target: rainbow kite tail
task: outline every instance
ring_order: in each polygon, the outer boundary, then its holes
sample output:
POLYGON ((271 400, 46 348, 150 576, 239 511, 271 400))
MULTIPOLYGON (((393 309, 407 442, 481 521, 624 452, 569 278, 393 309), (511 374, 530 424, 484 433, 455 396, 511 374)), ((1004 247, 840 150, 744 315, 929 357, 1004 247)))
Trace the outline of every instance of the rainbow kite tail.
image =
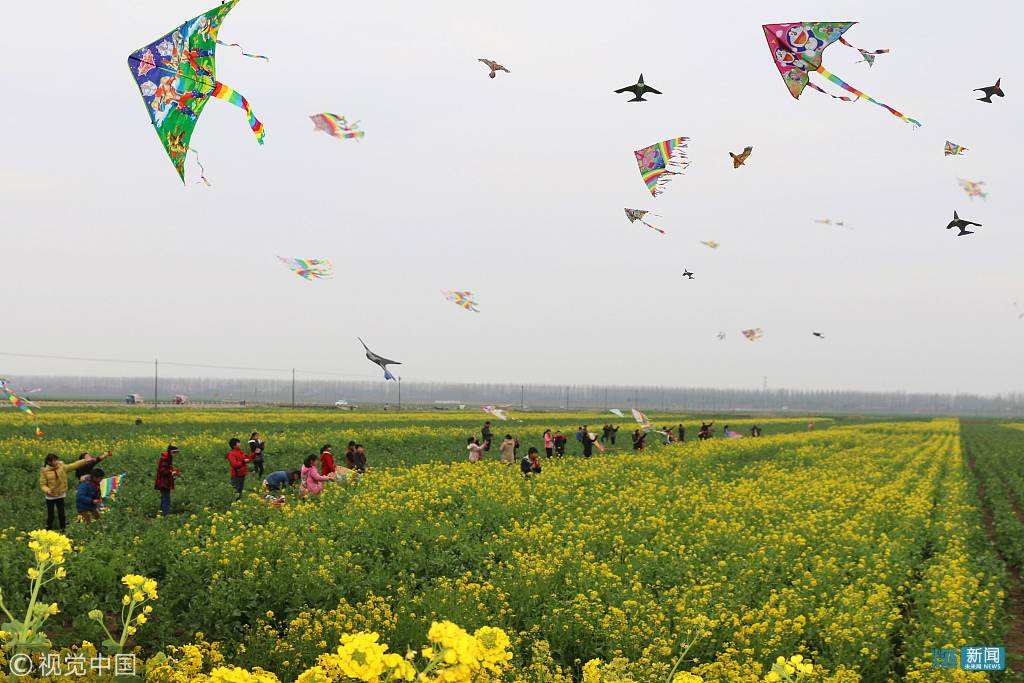
POLYGON ((816 72, 820 74, 836 85, 853 94, 869 101, 886 109, 895 116, 906 122, 910 123, 916 127, 923 125, 918 121, 903 114, 886 104, 878 101, 848 84, 837 76, 828 71, 822 66, 818 66, 816 72))
POLYGON ((220 82, 216 81, 212 92, 212 96, 230 103, 243 109, 247 115, 249 125, 260 144, 264 143, 265 132, 263 124, 257 119, 245 97, 236 91, 220 82))

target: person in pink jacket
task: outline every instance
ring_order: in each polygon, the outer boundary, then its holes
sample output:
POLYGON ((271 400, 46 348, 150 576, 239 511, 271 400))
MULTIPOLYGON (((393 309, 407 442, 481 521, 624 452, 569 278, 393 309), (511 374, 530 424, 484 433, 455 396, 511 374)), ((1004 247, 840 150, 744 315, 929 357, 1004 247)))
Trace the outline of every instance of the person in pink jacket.
POLYGON ((317 467, 318 456, 314 455, 310 455, 305 460, 300 472, 301 490, 301 494, 318 495, 323 491, 323 482, 331 480, 335 478, 333 473, 329 475, 325 476, 320 473, 317 467))
POLYGON ((546 457, 551 459, 553 455, 554 439, 550 429, 546 429, 543 434, 543 439, 546 457))

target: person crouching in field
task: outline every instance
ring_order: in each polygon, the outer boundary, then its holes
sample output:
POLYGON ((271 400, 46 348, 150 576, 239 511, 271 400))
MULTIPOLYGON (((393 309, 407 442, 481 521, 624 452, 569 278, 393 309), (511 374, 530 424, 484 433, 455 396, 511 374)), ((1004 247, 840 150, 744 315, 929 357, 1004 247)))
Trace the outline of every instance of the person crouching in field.
POLYGON ((38 485, 46 500, 47 516, 46 529, 53 530, 55 513, 58 520, 60 530, 64 531, 66 527, 65 506, 65 500, 68 489, 67 471, 75 471, 94 462, 96 458, 87 456, 69 464, 63 463, 56 454, 50 453, 46 457, 39 474, 38 485))
POLYGON ((279 506, 284 504, 285 500, 283 493, 283 487, 293 485, 300 480, 300 473, 297 469, 290 472, 282 471, 271 472, 263 481, 263 488, 266 493, 265 499, 271 506, 279 506))
POLYGON ((248 472, 248 464, 252 458, 246 455, 240 448, 240 440, 237 438, 232 438, 229 442, 230 450, 226 457, 229 463, 230 467, 229 471, 231 483, 237 494, 236 500, 240 500, 243 492, 246 476, 248 472))
POLYGON ((520 466, 521 471, 526 478, 529 478, 533 474, 538 474, 542 471, 537 449, 533 447, 530 447, 527 454, 521 461, 520 466))
POLYGON ((500 454, 500 462, 504 464, 514 464, 515 460, 515 450, 516 442, 510 434, 506 434, 504 439, 499 446, 500 454))
POLYGON ((469 453, 468 458, 469 462, 478 462, 482 460, 482 454, 485 449, 478 441, 475 437, 469 437, 467 441, 467 449, 469 453))
POLYGON ((160 492, 161 515, 166 517, 170 512, 171 492, 175 486, 175 479, 181 475, 181 471, 173 464, 174 457, 179 453, 179 449, 172 444, 168 446, 166 451, 160 455, 157 466, 154 488, 160 492))
POLYGON ((335 480, 335 473, 325 476, 320 473, 317 468, 317 463, 318 457, 315 455, 310 455, 304 460, 304 464, 300 472, 300 478, 301 482, 300 493, 303 495, 318 495, 322 492, 324 482, 335 480))
POLYGON ((98 519, 101 500, 99 488, 99 481, 103 479, 105 475, 103 469, 95 468, 80 479, 76 493, 76 508, 79 518, 84 522, 90 522, 98 519))

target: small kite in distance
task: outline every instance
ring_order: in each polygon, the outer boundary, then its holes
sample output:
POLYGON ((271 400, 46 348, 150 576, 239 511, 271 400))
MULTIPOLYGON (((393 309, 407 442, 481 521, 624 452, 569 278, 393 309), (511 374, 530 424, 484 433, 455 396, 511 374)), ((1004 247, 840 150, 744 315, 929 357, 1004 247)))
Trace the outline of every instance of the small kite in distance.
POLYGON ((492 60, 481 58, 477 60, 486 65, 490 69, 489 76, 491 79, 495 79, 497 71, 503 71, 510 74, 510 70, 504 66, 492 60))
POLYGON ((968 148, 962 146, 947 140, 944 146, 944 156, 961 155, 968 151, 968 148))
POLYGON ((615 408, 608 410, 613 414, 614 414, 619 417, 624 417, 624 415, 620 409, 615 408))
POLYGON ((716 241, 710 240, 708 241, 701 241, 701 245, 702 244, 712 249, 717 249, 720 245, 716 241))
POLYGON ((974 231, 967 230, 968 225, 969 226, 983 227, 981 224, 969 221, 964 219, 960 219, 956 211, 954 211, 954 219, 947 225, 946 230, 956 228, 959 230, 958 237, 967 235, 974 234, 974 231))
POLYGON ((763 337, 763 332, 761 328, 753 328, 749 329, 741 330, 741 332, 746 339, 751 342, 759 340, 763 337))
POLYGON ((860 48, 856 48, 863 58, 855 63, 860 63, 862 62, 867 63, 872 68, 876 56, 889 53, 890 49, 881 49, 873 51, 865 50, 860 48))
POLYGON ((283 257, 277 256, 278 260, 285 265, 297 275, 308 281, 316 279, 323 279, 332 278, 334 274, 333 265, 328 259, 307 259, 283 257))
POLYGON ((723 331, 721 331, 716 334, 718 340, 723 341, 726 339, 726 333, 723 331))
POLYGON ((687 137, 677 137, 657 143, 634 152, 638 167, 646 186, 653 196, 658 196, 674 175, 680 175, 689 165, 686 157, 687 137))
POLYGON ((467 311, 480 312, 477 307, 478 303, 473 298, 473 293, 470 291, 463 291, 441 290, 446 299, 454 303, 467 311))
POLYGON ((366 358, 381 368, 384 372, 384 376, 385 380, 393 380, 397 378, 388 370, 387 365, 398 365, 402 362, 387 359, 371 351, 366 345, 361 338, 357 337, 363 346, 366 352, 366 358))
POLYGON ((818 338, 823 339, 826 337, 821 333, 816 331, 812 331, 812 335, 818 338))
POLYGON ((829 218, 823 219, 815 219, 815 222, 820 224, 832 226, 833 225, 840 228, 848 228, 852 230, 852 227, 848 226, 844 220, 833 220, 829 218))
POLYGON ((658 215, 645 210, 625 208, 624 210, 626 216, 631 223, 639 222, 656 231, 662 234, 666 234, 664 230, 646 221, 644 218, 647 214, 654 215, 658 215))
POLYGON ((359 122, 350 123, 344 116, 325 112, 308 116, 315 125, 314 130, 319 130, 339 139, 354 139, 358 140, 364 137, 365 132, 359 128, 359 122))
POLYGON ((645 102, 649 100, 644 99, 643 95, 648 93, 655 94, 664 94, 654 88, 644 83, 643 74, 641 73, 636 84, 624 87, 614 91, 617 94, 630 93, 635 96, 627 102, 645 102))
POLYGON ((985 181, 973 181, 965 179, 957 179, 960 185, 967 195, 973 199, 975 197, 987 198, 988 193, 983 191, 981 186, 985 184, 985 181))
POLYGON ((1001 98, 1005 96, 1000 84, 1001 78, 999 78, 993 86, 974 89, 975 93, 979 91, 984 93, 983 97, 977 99, 982 102, 992 103, 992 96, 996 96, 1001 98))
POLYGON ((508 416, 504 410, 493 406, 481 406, 481 408, 484 412, 489 414, 501 420, 506 421, 508 420, 508 416))
POLYGON ((683 272, 682 277, 692 280, 694 279, 694 273, 691 272, 686 269, 684 269, 684 274, 683 272))
POLYGON ((732 158, 734 169, 738 168, 744 164, 752 152, 752 146, 746 146, 740 154, 729 152, 730 157, 732 158))

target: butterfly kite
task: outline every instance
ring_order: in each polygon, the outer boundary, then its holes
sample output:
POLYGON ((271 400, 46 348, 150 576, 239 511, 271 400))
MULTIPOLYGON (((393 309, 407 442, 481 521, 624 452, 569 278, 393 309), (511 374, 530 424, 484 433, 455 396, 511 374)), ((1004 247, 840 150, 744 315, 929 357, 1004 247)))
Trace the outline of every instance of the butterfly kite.
MULTIPOLYGON (((855 101, 861 98, 885 108, 895 116, 915 126, 921 126, 920 122, 904 115, 888 105, 876 100, 850 85, 824 68, 822 58, 824 50, 837 41, 849 47, 854 47, 843 38, 843 34, 857 22, 794 22, 762 25, 763 31, 777 67, 792 96, 798 99, 806 87, 828 94, 825 90, 810 81, 809 74, 814 72, 854 95, 854 97, 830 95, 831 97, 845 101, 855 101)), ((871 55, 879 54, 883 51, 874 51, 871 55)))
POLYGON ((701 244, 703 244, 708 247, 712 249, 717 249, 720 245, 716 241, 710 240, 708 241, 701 241, 701 244))
POLYGON ((354 139, 358 140, 364 137, 365 132, 358 128, 360 122, 349 123, 345 117, 330 113, 311 114, 310 117, 315 126, 314 130, 322 131, 338 139, 354 139))
POLYGON ((761 339, 763 336, 763 332, 761 328, 754 328, 752 329, 741 330, 741 332, 747 340, 752 342, 761 339))
POLYGON ((649 214, 654 215, 650 211, 625 208, 625 214, 630 223, 634 223, 639 222, 656 231, 662 234, 666 234, 664 230, 644 220, 644 217, 649 214))
POLYGON ((326 259, 307 259, 283 257, 277 256, 278 260, 289 268, 297 275, 308 281, 316 279, 325 279, 333 277, 334 273, 332 263, 326 259))
POLYGON ((639 424, 641 429, 645 431, 649 430, 651 428, 651 424, 647 417, 643 413, 634 407, 631 411, 635 421, 639 424))
POLYGON ((489 414, 501 420, 506 421, 509 419, 505 410, 498 408, 494 406, 481 406, 481 408, 484 412, 489 414))
POLYGON ((479 312, 478 303, 473 298, 473 293, 470 291, 456 291, 442 290, 442 292, 448 300, 468 311, 479 312))
POLYGON ((962 146, 947 140, 944 146, 944 156, 960 155, 968 151, 968 148, 962 146))
POLYGON ((679 137, 663 141, 634 152, 639 169, 646 186, 653 196, 658 196, 673 176, 681 174, 689 164, 686 158, 687 137, 679 137))
POLYGON ((988 193, 983 191, 981 186, 985 184, 985 181, 974 181, 963 179, 957 179, 960 185, 968 196, 972 198, 976 197, 987 198, 988 193))
POLYGON ((616 409, 611 409, 608 411, 619 417, 624 417, 624 415, 620 409, 614 408, 616 409))
POLYGON ((184 164, 190 140, 199 117, 211 96, 241 107, 247 115, 249 125, 259 143, 263 145, 265 132, 263 125, 256 117, 245 97, 217 80, 215 74, 215 52, 219 28, 224 18, 239 1, 230 0, 179 26, 163 36, 128 55, 128 65, 136 82, 155 130, 179 176, 184 184, 184 164))

